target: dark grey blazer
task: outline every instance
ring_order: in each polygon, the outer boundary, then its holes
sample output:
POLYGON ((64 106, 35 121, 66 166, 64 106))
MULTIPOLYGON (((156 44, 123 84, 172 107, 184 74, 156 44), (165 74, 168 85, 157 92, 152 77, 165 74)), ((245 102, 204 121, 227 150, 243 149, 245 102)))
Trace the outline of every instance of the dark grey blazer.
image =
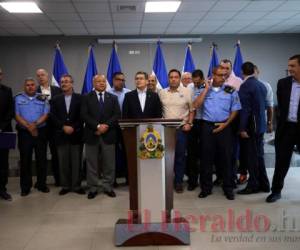
POLYGON ((81 112, 81 118, 85 124, 84 133, 84 141, 88 144, 96 144, 98 140, 98 136, 95 133, 97 129, 97 124, 107 124, 109 127, 108 131, 104 134, 101 135, 103 139, 106 144, 112 144, 116 142, 116 132, 117 122, 121 115, 120 107, 119 106, 117 97, 105 91, 104 100, 104 108, 103 115, 101 115, 99 102, 95 91, 93 91, 82 97, 81 112))

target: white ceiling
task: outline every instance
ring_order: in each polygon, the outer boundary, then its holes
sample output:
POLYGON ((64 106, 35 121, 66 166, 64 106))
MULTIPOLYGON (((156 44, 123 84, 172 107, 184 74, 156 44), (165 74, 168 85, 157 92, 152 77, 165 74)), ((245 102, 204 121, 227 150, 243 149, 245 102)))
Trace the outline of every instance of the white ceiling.
POLYGON ((110 36, 115 35, 169 35, 224 34, 267 33, 300 33, 300 0, 195 0, 183 0, 177 13, 158 13, 156 14, 144 13, 145 0, 36 0, 37 3, 44 13, 42 14, 10 14, 0 7, 0 36, 21 36, 56 35, 106 35, 110 36), (118 12, 118 5, 132 5, 136 6, 136 11, 132 12, 118 12))

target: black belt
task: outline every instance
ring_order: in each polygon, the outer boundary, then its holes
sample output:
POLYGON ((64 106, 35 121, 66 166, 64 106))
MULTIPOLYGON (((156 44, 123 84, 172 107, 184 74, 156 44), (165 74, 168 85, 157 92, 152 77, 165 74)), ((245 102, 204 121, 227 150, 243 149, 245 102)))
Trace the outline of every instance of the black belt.
POLYGON ((218 123, 224 123, 227 121, 217 121, 213 122, 211 121, 201 120, 202 122, 207 124, 216 126, 218 123))

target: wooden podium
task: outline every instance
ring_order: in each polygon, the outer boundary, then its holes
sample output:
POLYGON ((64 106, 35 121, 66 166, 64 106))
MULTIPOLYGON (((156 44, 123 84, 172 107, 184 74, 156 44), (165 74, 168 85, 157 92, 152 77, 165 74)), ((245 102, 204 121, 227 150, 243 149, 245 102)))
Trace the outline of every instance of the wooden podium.
POLYGON ((130 207, 128 219, 120 219, 116 222, 115 229, 115 246, 122 246, 166 245, 190 245, 189 223, 182 218, 176 217, 176 213, 173 212, 173 196, 174 162, 176 134, 176 128, 181 124, 181 120, 169 119, 124 119, 119 121, 125 145, 127 158, 128 168, 130 207))

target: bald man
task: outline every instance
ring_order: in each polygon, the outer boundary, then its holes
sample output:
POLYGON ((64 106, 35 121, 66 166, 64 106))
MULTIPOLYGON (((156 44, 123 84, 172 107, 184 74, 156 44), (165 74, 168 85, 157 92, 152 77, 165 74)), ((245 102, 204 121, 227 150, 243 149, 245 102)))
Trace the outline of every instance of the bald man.
POLYGON ((189 72, 184 72, 181 77, 181 81, 184 87, 188 87, 190 83, 191 84, 192 82, 192 74, 189 72))
MULTIPOLYGON (((57 148, 54 141, 54 134, 55 129, 52 122, 51 117, 48 118, 46 127, 47 133, 47 144, 49 145, 51 156, 51 166, 55 183, 56 186, 60 186, 59 169, 59 163, 58 159, 57 148)), ((36 78, 38 82, 39 85, 37 89, 37 93, 40 93, 46 97, 49 102, 51 107, 51 99, 56 96, 62 93, 61 89, 59 87, 53 86, 50 85, 49 76, 48 72, 46 70, 41 68, 36 70, 36 78)))
POLYGON ((93 82, 94 90, 83 97, 81 108, 81 117, 85 124, 84 137, 87 165, 87 183, 89 188, 88 199, 94 199, 98 193, 98 159, 101 158, 102 162, 101 166, 103 179, 102 182, 102 188, 105 194, 110 197, 117 197, 113 189, 113 185, 115 177, 115 150, 117 122, 121 115, 121 113, 117 97, 114 95, 105 91, 106 87, 106 77, 103 75, 94 75, 93 82))

